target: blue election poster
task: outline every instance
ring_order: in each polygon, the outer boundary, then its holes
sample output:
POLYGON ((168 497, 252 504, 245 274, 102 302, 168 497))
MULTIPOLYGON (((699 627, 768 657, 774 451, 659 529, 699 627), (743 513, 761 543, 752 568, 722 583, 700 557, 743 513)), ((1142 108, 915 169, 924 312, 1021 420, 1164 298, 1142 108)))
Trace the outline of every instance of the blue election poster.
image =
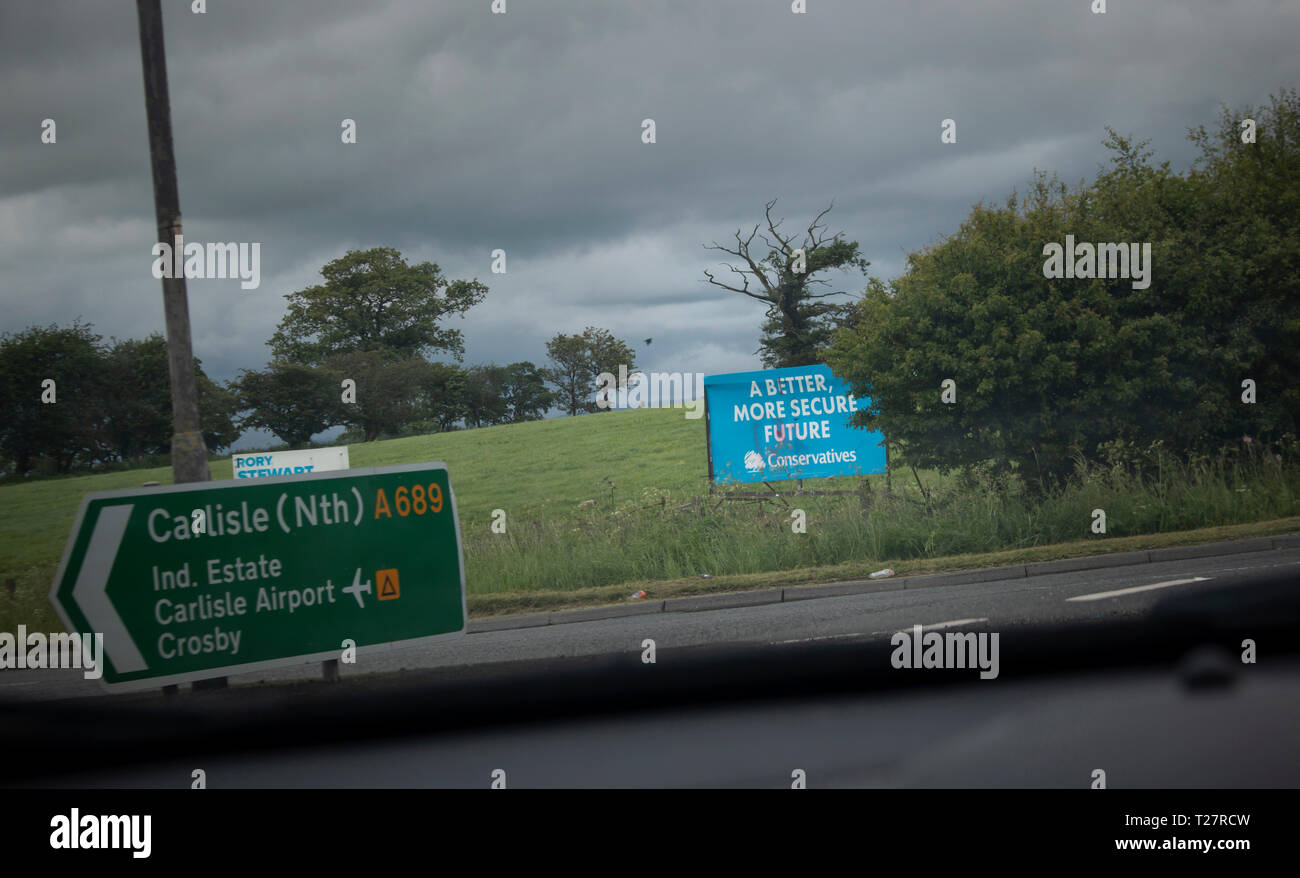
POLYGON ((807 366, 708 376, 704 379, 711 478, 718 484, 885 473, 885 453, 882 434, 849 425, 850 418, 870 401, 856 399, 848 387, 824 365, 807 366))

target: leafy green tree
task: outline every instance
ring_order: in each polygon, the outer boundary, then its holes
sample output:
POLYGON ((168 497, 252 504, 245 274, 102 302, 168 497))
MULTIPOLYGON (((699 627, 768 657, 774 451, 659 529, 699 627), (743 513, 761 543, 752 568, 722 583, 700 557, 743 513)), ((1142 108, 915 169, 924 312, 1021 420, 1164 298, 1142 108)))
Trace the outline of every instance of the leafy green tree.
MULTIPOLYGON (((0 373, 17 377, 0 389, 0 447, 18 472, 31 472, 42 458, 54 471, 65 472, 99 463, 126 460, 170 453, 172 420, 167 342, 158 332, 141 339, 114 340, 106 347, 88 325, 75 322, 70 328, 36 327, 0 339, 0 373), (41 403, 41 383, 46 377, 55 379, 55 403, 41 403), (34 381, 35 393, 28 393, 27 383, 34 381)), ((201 429, 209 452, 228 447, 240 434, 233 421, 234 397, 207 377, 196 357, 195 366, 201 429)))
POLYGON ((246 413, 239 422, 243 428, 256 428, 270 431, 291 447, 307 445, 313 436, 343 421, 340 384, 333 381, 333 376, 318 368, 288 363, 272 363, 263 371, 241 370, 240 377, 230 384, 237 396, 239 408, 246 413))
POLYGON ((1080 364, 1104 363, 1110 351, 1108 326, 1079 296, 1080 288, 1046 282, 1041 273, 1041 237, 1049 217, 1035 217, 1037 226, 1019 217, 1014 199, 1003 210, 979 205, 958 232, 941 244, 910 256, 906 273, 888 286, 869 284, 854 329, 842 332, 827 357, 833 370, 846 379, 860 400, 871 399, 857 422, 882 431, 906 463, 945 470, 992 460, 1000 471, 1028 462, 1043 476, 1059 475, 1070 467, 1071 444, 1083 440, 1078 413, 1099 402, 1092 388, 1080 383, 1080 364), (944 404, 939 393, 945 379, 955 380, 958 404, 944 404))
POLYGON ((570 416, 591 410, 591 382, 598 373, 591 372, 588 348, 580 334, 569 335, 557 334, 546 344, 550 363, 546 371, 547 380, 555 387, 557 400, 570 416))
POLYGON ((1019 469, 1030 487, 1045 488, 1067 477, 1076 455, 1095 459, 1115 439, 1136 444, 1157 443, 1180 454, 1208 452, 1249 435, 1294 433, 1300 411, 1293 389, 1300 329, 1300 251, 1293 233, 1300 208, 1300 108, 1293 92, 1254 112, 1260 141, 1247 145, 1238 138, 1240 114, 1224 114, 1217 136, 1192 132, 1203 153, 1194 171, 1181 175, 1151 161, 1146 145, 1109 131, 1110 164, 1091 182, 1070 189, 1040 174, 1023 201, 1013 194, 1003 209, 978 204, 954 236, 910 256, 905 274, 888 285, 871 284, 833 345, 827 360, 869 404, 858 422, 883 431, 905 462, 942 469, 993 461, 999 470, 1019 469), (1131 278, 1049 279, 1043 276, 1045 243, 1064 243, 1067 233, 1080 242, 1150 243, 1151 284, 1135 290, 1131 278), (1254 406, 1241 402, 1242 382, 1255 378, 1261 396, 1254 406), (956 382, 957 403, 944 404, 940 390, 946 378, 956 382))
POLYGON ((423 412, 423 389, 430 376, 430 364, 421 357, 399 357, 387 351, 373 350, 334 354, 324 360, 324 370, 330 375, 333 386, 338 387, 343 379, 355 380, 356 401, 341 403, 341 423, 359 429, 365 442, 374 441, 382 435, 398 435, 408 425, 421 419, 423 412))
POLYGON ((431 363, 421 386, 423 398, 424 417, 437 432, 454 429, 455 425, 467 417, 468 376, 466 371, 453 364, 431 363))
POLYGON ((494 363, 470 368, 465 371, 465 423, 474 427, 485 427, 492 424, 518 424, 526 420, 539 420, 554 405, 555 395, 546 389, 546 371, 525 360, 508 366, 498 366, 494 363))
POLYGON ((552 404, 557 404, 572 416, 582 412, 601 411, 594 400, 598 378, 601 373, 619 374, 619 365, 625 365, 629 374, 635 371, 635 352, 625 343, 607 330, 589 326, 580 334, 569 335, 557 334, 547 344, 549 367, 544 370, 545 379, 557 390, 552 404))
POLYGON ((1244 429, 1254 436, 1300 435, 1300 291, 1300 112, 1300 96, 1293 87, 1270 97, 1267 105, 1233 111, 1224 108, 1211 131, 1200 125, 1188 133, 1201 152, 1189 176, 1193 191, 1194 222, 1178 217, 1191 231, 1187 232, 1190 261, 1185 267, 1194 285, 1189 288, 1189 298, 1209 330, 1204 354, 1219 359, 1223 379, 1214 399, 1221 413, 1226 409, 1244 417, 1244 429), (1256 381, 1258 403, 1243 406, 1241 382, 1248 378, 1256 381), (1247 119, 1255 122, 1255 142, 1243 142, 1247 119))
POLYGON ((398 251, 389 247, 350 252, 326 264, 321 272, 325 282, 287 295, 288 310, 269 343, 275 360, 316 366, 332 355, 381 350, 403 357, 426 355, 434 351, 443 351, 458 359, 464 354, 461 331, 441 325, 450 315, 464 315, 469 308, 483 300, 488 288, 478 281, 447 280, 435 263, 426 262, 409 266, 398 251))
MULTIPOLYGON (((94 434, 98 450, 96 460, 124 460, 170 453, 173 425, 167 340, 161 333, 155 332, 142 339, 112 340, 112 345, 102 352, 95 383, 94 434)), ((194 358, 201 431, 208 451, 215 453, 227 447, 239 437, 240 431, 235 423, 236 401, 233 394, 211 380, 202 369, 200 359, 194 358)))
POLYGON ((508 408, 503 392, 503 386, 505 379, 505 368, 494 364, 473 366, 466 370, 465 423, 471 427, 488 426, 508 422, 508 408))
MULTIPOLYGON (((201 360, 195 358, 200 427, 207 450, 211 453, 217 453, 227 448, 238 439, 242 432, 236 422, 239 407, 237 395, 229 389, 218 384, 206 376, 200 368, 201 360)), ((169 430, 172 423, 169 418, 169 430)))
POLYGON ((520 422, 541 419, 554 403, 554 395, 546 387, 545 371, 527 360, 505 366, 493 364, 475 366, 466 370, 465 423, 473 427, 520 422))
POLYGON ((849 313, 851 305, 822 300, 844 295, 846 291, 818 292, 816 288, 829 285, 829 281, 816 275, 833 270, 859 269, 864 275, 870 263, 860 255, 858 242, 844 240, 842 232, 827 236, 823 220, 834 204, 822 211, 809 224, 801 241, 780 231, 783 220, 774 220, 771 211, 776 203, 775 198, 765 205, 766 232, 759 234, 760 223, 744 238, 740 229, 736 231, 734 248, 715 243, 707 247, 735 257, 740 264, 722 263, 736 276, 730 284, 717 280, 711 271, 704 272, 709 283, 765 303, 767 310, 758 352, 766 368, 779 368, 820 363, 837 326, 849 313), (803 270, 799 270, 797 250, 802 250, 803 270), (755 237, 761 238, 761 246, 754 243, 755 237))
POLYGON ((521 361, 505 366, 502 378, 501 389, 508 417, 508 422, 515 423, 541 419, 554 404, 556 396, 546 388, 545 371, 530 361, 521 361))
POLYGON ((112 344, 102 355, 96 371, 95 388, 97 459, 104 461, 123 460, 170 453, 172 418, 167 342, 161 334, 155 333, 144 339, 112 340, 112 344))
MULTIPOLYGON (((97 365, 100 359, 100 337, 78 319, 68 328, 32 326, 24 331, 0 335, 0 393, 0 450, 20 475, 32 471, 38 459, 46 456, 55 470, 64 473, 93 456, 96 444, 93 432, 97 365), (54 381, 54 403, 42 402, 46 378, 54 381)), ((118 388, 117 393, 130 393, 133 388, 118 388)))
POLYGON ((884 432, 905 462, 945 470, 992 461, 996 472, 1018 469, 1031 488, 1042 490, 1062 482, 1073 469, 1076 455, 1095 456, 1099 444, 1121 437, 1161 438, 1184 448, 1199 428, 1186 427, 1203 387, 1176 364, 1190 362, 1200 340, 1175 311, 1161 307, 1164 282, 1146 291, 1132 289, 1131 278, 1049 280, 1042 275, 1044 243, 1064 241, 1066 233, 1088 242, 1131 241, 1128 231, 1094 212, 1096 192, 1081 188, 1070 190, 1040 177, 1024 206, 1014 194, 1002 209, 978 204, 954 236, 909 258, 907 272, 885 290, 879 285, 869 288, 854 328, 842 332, 827 359, 860 396, 872 399, 858 421, 884 432), (956 403, 944 403, 941 391, 948 378, 955 382, 956 403))

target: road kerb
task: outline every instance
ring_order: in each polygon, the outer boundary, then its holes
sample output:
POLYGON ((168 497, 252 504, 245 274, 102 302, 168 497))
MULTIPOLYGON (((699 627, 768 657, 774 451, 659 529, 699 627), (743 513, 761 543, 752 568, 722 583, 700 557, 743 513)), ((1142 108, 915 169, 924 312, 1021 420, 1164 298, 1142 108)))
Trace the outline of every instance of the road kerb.
POLYGON ((847 581, 812 585, 785 587, 782 599, 787 602, 828 597, 834 597, 902 590, 906 581, 904 577, 876 580, 847 581))
POLYGON ((1274 537, 1234 541, 1227 543, 1218 543, 1173 547, 1149 550, 1151 563, 1182 560, 1273 550, 1274 537))
POLYGON ((549 624, 550 613, 541 613, 509 616, 490 617, 479 619, 471 619, 467 626, 467 633, 471 634, 495 631, 544 626, 549 624))
POLYGON ((549 624, 554 625, 607 619, 663 612, 665 600, 652 601, 642 600, 642 601, 596 607, 556 611, 550 614, 549 624))
POLYGON ((781 602, 784 590, 779 588, 753 591, 731 592, 671 599, 665 601, 664 612, 690 612, 706 610, 734 608, 781 602))
POLYGON ((1026 578, 1026 568, 1024 564, 999 567, 942 573, 906 578, 905 590, 993 581, 1005 579, 1026 578))

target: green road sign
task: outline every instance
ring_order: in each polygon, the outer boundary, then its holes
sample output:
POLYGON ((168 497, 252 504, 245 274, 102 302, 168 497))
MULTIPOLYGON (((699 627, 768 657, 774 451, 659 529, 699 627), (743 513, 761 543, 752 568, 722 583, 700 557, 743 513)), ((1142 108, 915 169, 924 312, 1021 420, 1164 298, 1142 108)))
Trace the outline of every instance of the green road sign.
POLYGON ((111 689, 135 689, 341 657, 347 639, 355 643, 357 656, 465 632, 466 618, 464 569, 458 521, 446 465, 430 463, 219 483, 207 482, 137 490, 92 493, 84 497, 51 592, 52 602, 69 631, 104 634, 104 683, 111 689))

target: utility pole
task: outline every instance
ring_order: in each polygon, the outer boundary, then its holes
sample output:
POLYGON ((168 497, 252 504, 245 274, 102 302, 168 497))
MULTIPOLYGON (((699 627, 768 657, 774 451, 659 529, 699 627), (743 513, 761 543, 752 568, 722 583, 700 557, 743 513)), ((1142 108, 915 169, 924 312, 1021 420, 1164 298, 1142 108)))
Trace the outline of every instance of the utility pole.
MULTIPOLYGON (((158 241, 173 247, 182 231, 175 161, 173 146, 160 0, 137 0, 158 241)), ((173 415, 172 462, 175 483, 185 483, 210 480, 206 449, 200 427, 185 277, 181 276, 162 279, 173 415)))
MULTIPOLYGON (((183 235, 172 134, 161 7, 160 0, 137 0, 137 6, 158 241, 174 248, 183 235)), ((174 482, 178 484, 210 480, 207 452, 200 425, 186 285, 183 270, 178 277, 164 277, 162 281, 173 419, 171 450, 174 482)), ((195 688, 220 688, 226 686, 226 678, 195 682, 195 688)), ((183 263, 183 253, 173 253, 173 265, 183 263)), ((163 688, 165 695, 174 695, 178 689, 173 685, 163 688)))

